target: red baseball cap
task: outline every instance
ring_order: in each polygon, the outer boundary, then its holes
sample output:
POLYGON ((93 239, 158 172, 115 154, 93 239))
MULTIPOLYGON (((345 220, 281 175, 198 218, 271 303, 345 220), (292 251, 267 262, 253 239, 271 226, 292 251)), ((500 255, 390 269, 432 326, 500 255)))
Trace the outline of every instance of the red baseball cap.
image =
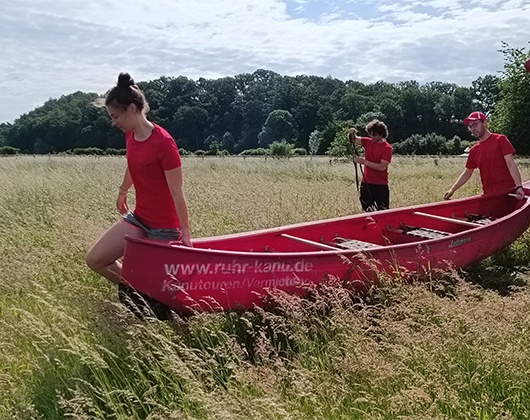
POLYGON ((486 121, 487 119, 486 115, 484 113, 480 112, 472 112, 468 117, 463 120, 463 123, 466 125, 470 125, 468 124, 472 121, 480 120, 481 121, 486 121))

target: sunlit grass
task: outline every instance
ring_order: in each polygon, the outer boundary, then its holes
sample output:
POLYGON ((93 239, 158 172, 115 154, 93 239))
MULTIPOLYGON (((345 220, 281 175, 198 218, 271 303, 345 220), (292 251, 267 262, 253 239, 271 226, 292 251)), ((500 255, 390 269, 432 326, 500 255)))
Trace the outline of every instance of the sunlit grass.
MULTIPOLYGON (((307 300, 281 294, 274 297, 277 309, 220 314, 204 314, 171 323, 137 321, 118 304, 115 289, 85 267, 84 252, 119 216, 113 205, 125 166, 124 157, 12 157, 0 159, 0 238, 0 418, 27 419, 192 419, 411 419, 530 418, 530 381, 527 372, 530 361, 530 296, 525 268, 530 261, 530 237, 528 232, 507 251, 463 272, 437 276, 425 283, 409 284, 385 280, 383 287, 356 302, 341 287, 331 286, 315 290, 307 300)), ((257 158, 188 158, 184 160, 185 187, 189 203, 193 236, 207 236, 263 228, 360 212, 352 163, 331 161, 327 158, 276 160, 257 158)), ((464 168, 464 158, 419 157, 396 157, 390 166, 391 207, 439 201, 464 168)), ((456 194, 457 198, 480 192, 478 175, 456 194)), ((524 179, 530 179, 530 161, 520 159, 524 179)))

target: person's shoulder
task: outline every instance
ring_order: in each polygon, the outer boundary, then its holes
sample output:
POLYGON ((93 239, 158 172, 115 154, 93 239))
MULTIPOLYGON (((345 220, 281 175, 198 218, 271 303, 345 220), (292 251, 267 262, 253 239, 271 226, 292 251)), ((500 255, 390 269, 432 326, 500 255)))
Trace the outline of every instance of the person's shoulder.
POLYGON ((500 140, 509 141, 506 135, 499 133, 490 133, 490 137, 489 135, 488 139, 500 140))
POLYGON ((158 134, 160 137, 169 138, 167 137, 172 138, 171 134, 165 129, 159 125, 155 123, 153 123, 154 127, 154 132, 158 134))
POLYGON ((175 141, 172 136, 167 130, 160 126, 156 124, 154 124, 153 138, 156 139, 157 144, 162 144, 167 143, 171 144, 175 143, 175 141))
POLYGON ((476 155, 474 154, 478 153, 478 149, 480 149, 482 145, 480 141, 478 141, 473 144, 473 146, 472 144, 468 152, 468 157, 471 156, 476 155))
POLYGON ((489 139, 493 139, 495 144, 496 144, 500 147, 504 147, 513 148, 513 146, 507 136, 503 134, 497 133, 491 133, 489 139))

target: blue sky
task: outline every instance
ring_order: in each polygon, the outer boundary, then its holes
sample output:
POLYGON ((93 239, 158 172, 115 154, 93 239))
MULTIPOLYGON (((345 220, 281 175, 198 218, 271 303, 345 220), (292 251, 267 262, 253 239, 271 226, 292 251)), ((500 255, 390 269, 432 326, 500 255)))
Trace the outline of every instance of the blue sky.
POLYGON ((468 86, 479 77, 500 72, 503 68, 502 41, 515 48, 527 48, 530 37, 530 2, 526 0, 359 0, 207 0, 133 0, 121 1, 99 0, 19 0, 5 3, 0 18, 0 122, 9 122, 49 100, 78 91, 102 93, 114 85, 119 72, 127 71, 138 81, 155 79, 161 76, 184 76, 196 80, 200 77, 215 78, 252 72, 261 67, 285 75, 306 74, 372 83, 381 80, 388 82, 415 80, 421 83, 439 81, 468 86))

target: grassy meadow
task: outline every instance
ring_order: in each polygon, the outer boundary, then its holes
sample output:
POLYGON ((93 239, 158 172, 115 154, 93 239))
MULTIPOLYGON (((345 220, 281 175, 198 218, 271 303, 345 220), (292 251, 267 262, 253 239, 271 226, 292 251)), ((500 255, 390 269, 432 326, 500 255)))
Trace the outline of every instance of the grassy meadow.
MULTIPOLYGON (((462 272, 440 275, 420 285, 388 281, 364 299, 353 299, 339 287, 324 287, 308 299, 283 296, 276 309, 199 315, 170 322, 138 321, 117 302, 116 289, 85 266, 84 255, 91 245, 119 216, 114 205, 125 166, 124 157, 18 157, 0 158, 0 419, 504 419, 530 419, 530 288, 528 266, 530 262, 530 233, 526 233, 504 252, 462 272)), ((186 158, 183 164, 193 237, 209 236, 345 215, 360 212, 352 162, 307 157, 282 160, 255 158, 186 158)), ((464 168, 464 158, 395 157, 390 167, 391 207, 439 201, 464 168)), ((456 198, 481 192, 477 173, 470 182, 455 194, 456 198)), ((530 179, 530 160, 518 160, 524 180, 530 179)))

